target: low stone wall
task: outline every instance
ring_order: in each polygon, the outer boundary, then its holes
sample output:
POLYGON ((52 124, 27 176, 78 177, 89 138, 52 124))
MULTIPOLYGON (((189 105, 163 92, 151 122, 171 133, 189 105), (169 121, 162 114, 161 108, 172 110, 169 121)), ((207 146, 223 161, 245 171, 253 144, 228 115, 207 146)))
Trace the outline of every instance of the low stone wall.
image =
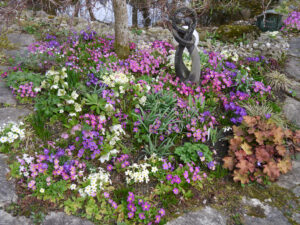
MULTIPOLYGON (((201 40, 198 47, 201 50, 222 52, 225 51, 235 53, 242 57, 252 57, 256 55, 262 55, 280 60, 287 51, 289 47, 288 40, 286 36, 280 33, 274 34, 276 33, 265 32, 267 33, 261 33, 257 39, 253 40, 248 40, 248 44, 240 43, 239 45, 231 43, 224 43, 220 41, 207 38, 201 40)), ((51 24, 51 28, 56 29, 57 32, 65 30, 80 31, 89 28, 96 31, 98 34, 107 35, 114 35, 114 29, 113 24, 108 24, 96 21, 91 22, 83 18, 70 17, 66 15, 63 15, 55 17, 49 15, 42 11, 38 11, 34 15, 33 11, 28 10, 21 13, 21 22, 27 22, 31 20, 33 23, 46 24, 51 24)), ((176 45, 176 43, 170 31, 161 27, 152 27, 148 29, 142 29, 137 32, 129 32, 130 40, 136 42, 145 42, 157 40, 164 40, 176 45)), ((11 28, 15 30, 21 30, 23 29, 15 24, 11 28)))

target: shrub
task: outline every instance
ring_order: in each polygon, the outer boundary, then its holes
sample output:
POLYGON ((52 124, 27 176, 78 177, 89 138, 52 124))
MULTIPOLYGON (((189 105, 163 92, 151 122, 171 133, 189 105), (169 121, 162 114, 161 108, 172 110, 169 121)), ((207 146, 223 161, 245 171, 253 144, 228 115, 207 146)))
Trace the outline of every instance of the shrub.
POLYGON ((267 179, 273 181, 278 178, 280 174, 287 173, 292 167, 291 160, 289 154, 289 149, 286 144, 285 140, 292 140, 295 144, 299 144, 300 140, 300 132, 298 131, 294 133, 289 130, 284 130, 280 127, 278 127, 270 121, 262 120, 260 116, 253 117, 249 116, 245 116, 242 125, 238 127, 233 125, 234 137, 230 141, 229 155, 223 158, 224 163, 223 167, 233 171, 233 178, 235 182, 239 181, 243 184, 249 183, 251 181, 256 181, 260 183, 267 179))

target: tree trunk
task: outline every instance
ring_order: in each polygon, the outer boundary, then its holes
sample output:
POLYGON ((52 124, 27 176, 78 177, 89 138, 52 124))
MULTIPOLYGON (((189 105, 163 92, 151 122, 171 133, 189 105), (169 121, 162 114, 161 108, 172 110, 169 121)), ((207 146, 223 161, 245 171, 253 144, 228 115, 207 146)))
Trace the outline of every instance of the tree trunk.
POLYGON ((115 51, 118 56, 118 57, 123 59, 127 58, 129 54, 129 50, 128 27, 128 20, 127 7, 126 0, 113 0, 114 17, 115 21, 115 51))
POLYGON ((132 8, 133 6, 132 17, 132 26, 134 27, 138 27, 138 11, 137 7, 133 5, 132 8))
POLYGON ((90 17, 91 21, 96 21, 96 19, 93 12, 92 7, 92 5, 91 0, 86 0, 86 4, 90 17))
POLYGON ((143 16, 144 20, 144 25, 146 28, 150 27, 151 23, 150 12, 149 13, 150 8, 148 8, 147 6, 143 8, 142 11, 143 16))

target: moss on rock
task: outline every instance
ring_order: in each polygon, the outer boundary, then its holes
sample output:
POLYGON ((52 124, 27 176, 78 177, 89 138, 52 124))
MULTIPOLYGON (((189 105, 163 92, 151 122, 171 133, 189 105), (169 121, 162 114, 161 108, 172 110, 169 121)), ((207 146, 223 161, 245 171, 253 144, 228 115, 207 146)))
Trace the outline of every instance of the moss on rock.
POLYGON ((250 25, 222 25, 216 31, 220 40, 225 41, 233 42, 240 38, 242 38, 244 37, 248 39, 252 39, 257 37, 260 33, 259 29, 257 27, 250 25))

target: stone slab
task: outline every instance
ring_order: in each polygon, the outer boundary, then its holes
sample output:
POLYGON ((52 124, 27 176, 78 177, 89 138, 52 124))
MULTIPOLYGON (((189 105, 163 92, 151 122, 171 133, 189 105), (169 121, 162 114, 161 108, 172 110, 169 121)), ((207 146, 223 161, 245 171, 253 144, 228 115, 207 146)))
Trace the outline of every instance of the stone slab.
POLYGON ((294 194, 298 197, 300 197, 300 161, 292 161, 293 169, 286 174, 280 176, 277 182, 276 182, 279 186, 290 190, 294 192, 294 194))
POLYGON ((16 45, 18 47, 22 47, 27 46, 36 41, 36 40, 33 35, 21 33, 9 33, 7 36, 9 41, 16 45))
POLYGON ((45 225, 93 225, 93 223, 87 220, 82 219, 74 216, 70 216, 62 212, 51 212, 50 214, 46 216, 42 224, 45 225))
POLYGON ((185 215, 181 216, 174 220, 167 223, 167 225, 226 225, 227 217, 222 214, 218 211, 210 207, 205 207, 204 209, 194 212, 186 213, 185 215))
POLYGON ((6 124, 11 121, 17 123, 21 122, 22 120, 22 118, 31 113, 31 111, 27 109, 21 109, 9 107, 7 108, 0 108, 0 127, 1 127, 5 124, 6 124))
POLYGON ((1 77, 0 80, 0 104, 4 104, 15 105, 17 104, 17 102, 10 89, 7 87, 5 82, 1 80, 1 77))
POLYGON ((0 210, 0 225, 33 225, 29 219, 25 217, 14 217, 8 213, 2 210, 0 210))
POLYGON ((286 74, 288 77, 293 79, 299 82, 300 80, 300 57, 295 57, 292 56, 288 57, 286 62, 285 65, 285 70, 286 74))
POLYGON ((290 225, 289 221, 288 220, 283 214, 281 211, 274 207, 272 207, 268 205, 261 202, 257 199, 249 199, 243 198, 243 203, 250 206, 255 207, 260 207, 266 217, 262 217, 264 218, 258 217, 250 216, 246 214, 244 216, 244 224, 247 225, 290 225))
POLYGON ((286 117, 286 118, 299 127, 300 127, 300 102, 293 98, 287 97, 284 103, 283 110, 284 114, 286 117))
POLYGON ((288 55, 296 57, 300 57, 300 37, 297 37, 292 39, 289 41, 289 43, 290 46, 287 54, 288 55))
MULTIPOLYGON (((10 171, 8 166, 6 162, 7 156, 0 154, 0 207, 2 207, 6 204, 8 204, 17 200, 17 196, 15 192, 15 186, 13 181, 8 181, 6 178, 6 174, 10 171)), ((1 219, 1 215, 0 217, 1 219)), ((0 223, 1 225, 1 221, 0 223)))

